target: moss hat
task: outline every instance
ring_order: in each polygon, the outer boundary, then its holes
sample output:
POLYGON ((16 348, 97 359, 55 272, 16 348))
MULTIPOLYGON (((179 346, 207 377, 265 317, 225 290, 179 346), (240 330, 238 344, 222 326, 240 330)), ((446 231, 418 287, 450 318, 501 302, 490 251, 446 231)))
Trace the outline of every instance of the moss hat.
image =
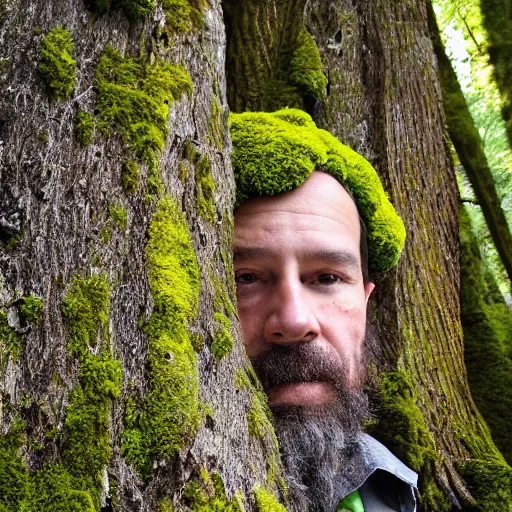
POLYGON ((333 176, 352 194, 360 214, 366 225, 369 248, 369 268, 371 272, 380 272, 388 270, 396 264, 404 245, 406 234, 403 222, 388 199, 376 172, 368 161, 326 131, 318 128, 307 113, 296 109, 284 109, 273 113, 249 112, 230 115, 230 129, 233 145, 232 160, 236 184, 236 205, 240 204, 251 197, 262 195, 277 195, 291 190, 301 185, 316 170, 325 172, 333 176))

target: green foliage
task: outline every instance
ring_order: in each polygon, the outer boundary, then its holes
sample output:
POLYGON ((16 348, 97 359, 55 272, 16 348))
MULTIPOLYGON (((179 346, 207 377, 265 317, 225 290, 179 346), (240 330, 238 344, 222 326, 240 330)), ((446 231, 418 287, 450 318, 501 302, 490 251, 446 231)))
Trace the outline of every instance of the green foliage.
POLYGON ((16 362, 21 352, 23 345, 23 339, 8 323, 8 317, 7 312, 0 310, 0 370, 2 370, 9 356, 12 358, 13 362, 16 362))
POLYGON ((322 170, 330 174, 349 190, 354 198, 360 214, 366 223, 369 248, 369 265, 371 271, 385 271, 396 264, 405 241, 405 227, 389 201, 376 172, 366 160, 327 132, 317 128, 309 115, 297 109, 285 109, 274 113, 252 112, 231 115, 230 128, 233 144, 232 160, 237 188, 237 204, 257 195, 277 195, 298 187, 316 170, 322 170))
POLYGON ((208 5, 207 0, 162 0, 162 5, 168 26, 175 32, 189 32, 195 29, 201 28, 203 24, 203 11, 208 5))
POLYGON ((289 79, 292 84, 297 86, 301 91, 303 95, 308 96, 316 100, 321 99, 325 94, 325 90, 327 83, 327 79, 323 72, 323 68, 318 48, 315 41, 304 27, 299 33, 294 51, 290 63, 290 70, 289 79))
POLYGON ((127 223, 127 212, 126 208, 119 204, 111 203, 109 206, 109 212, 112 219, 114 223, 123 233, 126 229, 127 223))
POLYGON ((489 512, 512 512, 512 468, 509 466, 499 461, 487 461, 472 459, 460 463, 458 467, 472 495, 475 499, 478 505, 478 510, 489 512))
POLYGON ((230 332, 231 326, 231 321, 223 313, 215 312, 215 318, 217 325, 212 346, 212 353, 216 360, 219 361, 232 350, 233 344, 233 338, 230 332))
POLYGON ((41 316, 44 308, 44 302, 43 300, 32 295, 21 298, 21 303, 19 307, 21 318, 26 322, 30 324, 35 325, 39 322, 41 316))
POLYGON ((75 86, 76 61, 72 57, 74 46, 70 33, 62 27, 56 27, 49 32, 43 40, 40 52, 40 62, 38 66, 38 71, 45 82, 50 96, 56 100, 64 100, 71 94, 75 86))
POLYGON ((129 160, 123 163, 121 175, 121 182, 123 189, 127 195, 134 194, 137 190, 138 187, 140 170, 139 165, 135 160, 129 160))
POLYGON ((184 495, 192 512, 243 512, 243 508, 237 499, 229 500, 226 495, 223 482, 221 476, 217 474, 209 475, 207 471, 202 468, 201 475, 201 480, 192 482, 187 485, 184 495))
POLYGON ((76 116, 75 121, 75 137, 80 146, 84 147, 88 145, 92 142, 94 129, 94 120, 92 115, 87 112, 83 111, 79 111, 76 116))
POLYGON ((196 207, 199 214, 205 219, 212 223, 214 222, 216 209, 215 210, 214 196, 215 186, 212 174, 211 173, 211 165, 209 157, 203 154, 200 158, 195 167, 196 199, 196 207))
POLYGON ((157 155, 164 147, 168 131, 167 124, 169 113, 169 105, 180 97, 183 92, 192 93, 192 80, 183 67, 158 61, 153 65, 128 57, 122 57, 116 49, 109 45, 102 54, 96 72, 95 84, 98 90, 97 108, 98 112, 97 123, 99 130, 108 135, 116 128, 123 141, 141 160, 149 165, 150 169, 157 169, 157 155))
POLYGON ((254 491, 257 506, 259 512, 287 512, 284 506, 280 504, 274 495, 260 486, 257 486, 254 491))
POLYGON ((194 437, 202 419, 202 410, 199 401, 199 378, 196 358, 187 327, 197 314, 200 286, 200 275, 186 220, 172 198, 164 197, 159 202, 149 228, 149 241, 146 250, 150 285, 154 303, 153 313, 144 330, 149 335, 149 379, 151 388, 144 402, 138 411, 132 405, 127 409, 121 454, 142 474, 148 476, 151 472, 153 459, 168 459, 194 437))
POLYGON ((512 420, 512 312, 508 309, 501 296, 493 276, 486 269, 481 257, 477 240, 471 229, 471 223, 465 207, 460 213, 461 269, 460 299, 462 324, 464 333, 464 356, 471 393, 477 406, 490 428, 493 439, 509 464, 512 463, 512 448, 510 442, 510 427, 512 420))

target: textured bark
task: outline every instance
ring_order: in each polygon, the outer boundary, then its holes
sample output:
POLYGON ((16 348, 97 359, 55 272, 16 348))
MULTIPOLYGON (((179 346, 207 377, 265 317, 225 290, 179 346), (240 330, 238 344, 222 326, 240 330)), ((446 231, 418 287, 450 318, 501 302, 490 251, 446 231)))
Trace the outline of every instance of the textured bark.
MULTIPOLYGON (((428 30, 426 5, 423 1, 397 2, 382 0, 368 3, 339 0, 332 2, 311 0, 306 3, 303 22, 317 42, 328 81, 325 101, 317 103, 310 111, 319 125, 329 130, 372 162, 378 171, 393 202, 404 220, 408 235, 405 250, 396 270, 385 276, 377 276, 376 318, 382 350, 380 356, 369 365, 374 381, 379 387, 377 400, 382 422, 371 431, 386 442, 392 450, 420 473, 421 510, 445 510, 478 507, 471 493, 478 495, 478 483, 472 480, 469 491, 464 479, 466 462, 475 459, 504 461, 492 442, 487 427, 475 407, 469 391, 464 363, 458 293, 459 287, 458 195, 454 171, 444 134, 444 116, 435 57, 428 30)), ((228 39, 228 65, 249 52, 267 56, 274 48, 262 34, 267 19, 261 12, 244 47, 228 39)), ((229 91, 238 85, 237 66, 229 69, 228 98, 236 98, 235 109, 251 108, 242 98, 251 96, 253 104, 266 105, 260 88, 229 91)), ((259 7, 274 13, 284 9, 287 2, 270 2, 259 7)), ((278 33, 273 40, 285 36, 278 33)), ((228 20, 235 26, 238 20, 228 20)))
POLYGON ((442 44, 433 11, 430 16, 430 23, 433 41, 438 63, 442 89, 444 107, 449 135, 459 158, 465 170, 482 210, 493 241, 511 282, 512 282, 512 237, 485 154, 482 140, 474 123, 454 70, 442 44))
MULTIPOLYGON (((234 348, 218 362, 212 355, 211 344, 218 326, 213 315, 234 299, 229 260, 231 234, 234 185, 230 168, 224 69, 225 37, 220 1, 212 0, 204 13, 204 26, 197 30, 179 34, 166 24, 160 2, 151 15, 131 23, 119 9, 99 15, 87 11, 84 2, 14 0, 0 3, 0 223, 0 307, 6 321, 0 342, 0 431, 14 448, 11 462, 5 460, 10 451, 3 449, 0 458, 2 471, 25 466, 34 480, 49 463, 59 464, 69 442, 66 418, 72 390, 77 389, 82 363, 68 352, 69 326, 63 315, 62 302, 73 286, 74 277, 103 276, 110 289, 110 315, 103 327, 114 357, 121 361, 123 375, 120 397, 110 399, 109 433, 112 456, 104 474, 101 504, 107 510, 141 511, 164 510, 187 510, 192 498, 183 495, 186 483, 198 478, 201 468, 221 476, 228 498, 202 474, 199 484, 207 498, 229 501, 238 490, 247 510, 255 509, 254 489, 257 484, 275 492, 280 469, 265 435, 258 439, 248 434, 247 412, 253 405, 252 384, 235 386, 235 375, 247 362, 235 321, 232 330, 234 348), (148 336, 142 326, 150 319, 155 302, 150 290, 147 255, 148 229, 160 195, 173 196, 185 212, 201 274, 200 312, 190 329, 196 340, 206 340, 203 347, 198 346, 199 396, 204 412, 197 435, 171 456, 152 460, 152 474, 143 478, 120 452, 128 397, 140 404, 153 386, 148 360, 148 336), (184 64, 193 80, 193 94, 182 93, 170 107, 168 135, 153 172, 123 140, 116 127, 110 137, 97 130, 91 144, 81 148, 74 137, 75 115, 79 109, 96 115, 98 91, 93 80, 100 55, 107 45, 114 45, 119 52, 147 63, 164 62, 184 64), (37 69, 44 36, 57 25, 66 28, 72 36, 77 69, 75 91, 64 101, 52 101, 37 69), (187 139, 197 155, 208 155, 215 187, 213 216, 210 222, 198 213, 199 167, 188 162, 182 150, 187 139), (131 158, 140 162, 140 184, 135 184, 135 194, 124 193, 122 183, 123 164, 131 158), (28 296, 44 300, 41 320, 21 312, 28 296), (17 358, 9 347, 12 340, 20 340, 21 349, 17 358), (150 184, 161 173, 163 189, 150 184)), ((1 510, 16 510, 23 497, 21 492, 9 502, 0 501, 1 510)), ((227 311, 234 322, 236 313, 227 311)))

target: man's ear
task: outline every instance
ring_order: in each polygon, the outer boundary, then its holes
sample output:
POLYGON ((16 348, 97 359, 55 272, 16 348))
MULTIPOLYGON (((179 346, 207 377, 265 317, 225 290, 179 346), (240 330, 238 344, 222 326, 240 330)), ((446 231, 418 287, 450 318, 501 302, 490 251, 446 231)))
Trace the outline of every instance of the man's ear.
POLYGON ((367 282, 364 287, 366 303, 368 303, 368 300, 371 294, 375 287, 375 284, 372 282, 367 282))

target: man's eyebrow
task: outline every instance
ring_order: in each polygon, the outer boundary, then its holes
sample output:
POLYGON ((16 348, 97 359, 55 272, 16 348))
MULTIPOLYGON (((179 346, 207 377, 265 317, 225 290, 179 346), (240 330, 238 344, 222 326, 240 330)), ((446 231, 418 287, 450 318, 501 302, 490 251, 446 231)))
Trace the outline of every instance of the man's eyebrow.
MULTIPOLYGON (((328 263, 342 265, 348 267, 355 267, 360 268, 360 260, 353 252, 345 250, 315 249, 301 251, 299 258, 306 261, 317 260, 328 263)), ((261 259, 275 256, 279 253, 271 248, 263 247, 235 247, 233 253, 233 260, 236 262, 261 259)))
POLYGON ((233 262, 240 261, 259 259, 271 256, 276 252, 269 248, 263 247, 235 247, 233 251, 233 262))

